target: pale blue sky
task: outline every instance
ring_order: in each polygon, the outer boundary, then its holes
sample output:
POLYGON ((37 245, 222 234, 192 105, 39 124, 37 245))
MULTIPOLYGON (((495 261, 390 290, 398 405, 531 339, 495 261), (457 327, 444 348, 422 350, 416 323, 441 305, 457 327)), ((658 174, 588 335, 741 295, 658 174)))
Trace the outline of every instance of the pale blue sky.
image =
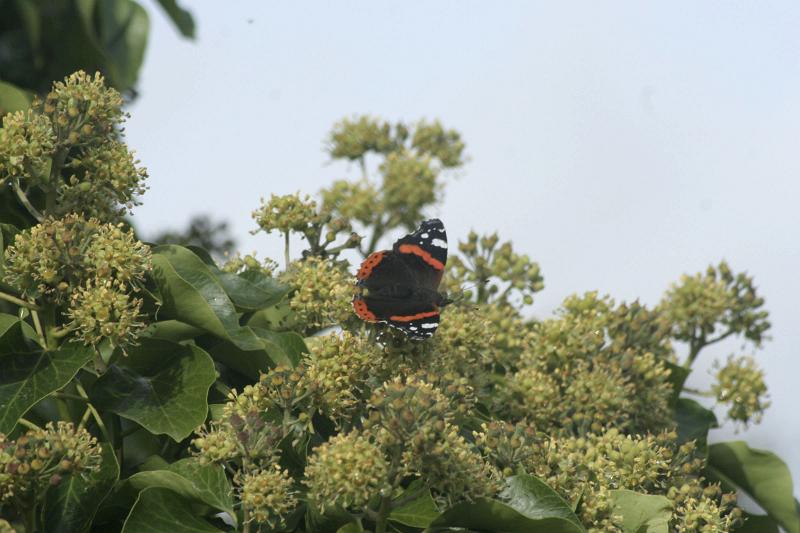
MULTIPOLYGON (((206 2, 191 3, 198 27, 197 42, 182 41, 156 9, 152 9, 152 36, 127 137, 150 172, 150 189, 134 220, 144 232, 183 226, 193 213, 208 213, 230 221, 243 250, 280 258, 278 237, 252 236, 250 213, 269 193, 313 192, 349 172, 345 164, 330 165, 322 144, 333 122, 345 116, 363 112, 393 119, 437 118, 465 135, 470 162, 447 186, 444 204, 432 214, 444 219, 452 242, 470 230, 496 231, 541 264, 546 285, 533 310, 546 317, 568 293, 597 289, 621 299, 656 303, 671 281, 723 258, 754 275, 772 313, 773 339, 759 355, 774 401, 762 424, 740 435, 753 446, 773 449, 789 462, 800 487, 800 424, 797 416, 800 333, 796 310, 800 296, 800 209, 800 150, 800 4, 793 2, 471 2, 467 1, 337 2, 206 2)), ((734 342, 704 352, 705 363, 741 348, 734 342)), ((717 440, 734 437, 731 425, 712 433, 717 440)), ((691 379, 698 387, 709 380, 703 368, 691 379)))

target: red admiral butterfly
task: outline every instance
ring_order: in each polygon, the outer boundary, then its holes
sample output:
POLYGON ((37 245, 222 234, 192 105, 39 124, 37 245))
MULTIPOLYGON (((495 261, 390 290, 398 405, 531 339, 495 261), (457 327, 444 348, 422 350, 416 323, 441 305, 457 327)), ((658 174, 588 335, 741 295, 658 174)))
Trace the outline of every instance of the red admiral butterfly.
POLYGON ((385 323, 401 330, 411 338, 418 340, 431 337, 439 325, 439 308, 449 302, 438 290, 447 258, 447 240, 443 223, 436 218, 423 222, 416 231, 396 241, 392 249, 374 252, 364 260, 356 276, 361 292, 354 297, 353 306, 357 315, 366 322, 385 323))

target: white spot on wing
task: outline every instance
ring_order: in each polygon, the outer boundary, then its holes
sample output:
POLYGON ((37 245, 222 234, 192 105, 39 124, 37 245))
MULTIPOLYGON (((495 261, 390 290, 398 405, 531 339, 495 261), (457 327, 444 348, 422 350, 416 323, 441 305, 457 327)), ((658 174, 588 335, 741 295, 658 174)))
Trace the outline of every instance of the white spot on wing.
POLYGON ((447 242, 441 239, 434 238, 431 242, 432 245, 438 247, 442 248, 447 249, 447 242))
POLYGON ((429 234, 426 232, 421 234, 421 238, 425 239, 429 238, 429 234))
POLYGON ((425 329, 430 329, 438 327, 438 322, 434 322, 436 323, 425 323, 421 324, 421 327, 425 329))

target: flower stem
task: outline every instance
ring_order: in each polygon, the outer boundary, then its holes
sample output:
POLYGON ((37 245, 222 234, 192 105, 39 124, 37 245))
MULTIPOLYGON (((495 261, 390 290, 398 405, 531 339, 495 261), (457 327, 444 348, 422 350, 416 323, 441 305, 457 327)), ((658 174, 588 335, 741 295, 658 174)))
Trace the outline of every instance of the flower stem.
POLYGON ((0 291, 0 300, 4 300, 14 304, 20 307, 23 307, 32 310, 38 310, 41 308, 35 304, 21 299, 9 294, 0 291))
POLYGON ((285 271, 288 271, 290 260, 290 235, 288 231, 284 233, 285 243, 285 247, 284 251, 285 259, 285 271))
POLYGON ((23 205, 26 209, 38 222, 42 222, 44 220, 44 216, 33 206, 28 198, 20 186, 18 179, 13 179, 12 186, 18 198, 23 205))
POLYGON ((375 533, 386 533, 387 529, 388 518, 391 508, 391 499, 388 495, 381 498, 380 506, 376 518, 376 526, 375 533))

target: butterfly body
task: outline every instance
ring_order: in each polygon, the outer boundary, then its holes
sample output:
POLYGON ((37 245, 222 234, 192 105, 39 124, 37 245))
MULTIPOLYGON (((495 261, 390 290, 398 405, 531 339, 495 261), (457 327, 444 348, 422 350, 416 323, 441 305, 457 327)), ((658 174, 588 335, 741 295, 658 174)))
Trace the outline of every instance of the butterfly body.
POLYGON ((357 315, 365 321, 386 323, 405 332, 412 339, 424 339, 432 336, 439 324, 439 309, 449 301, 438 291, 447 258, 447 238, 442 222, 436 218, 423 222, 416 231, 398 240, 390 250, 374 252, 364 260, 356 276, 360 293, 353 298, 353 306, 357 315))

